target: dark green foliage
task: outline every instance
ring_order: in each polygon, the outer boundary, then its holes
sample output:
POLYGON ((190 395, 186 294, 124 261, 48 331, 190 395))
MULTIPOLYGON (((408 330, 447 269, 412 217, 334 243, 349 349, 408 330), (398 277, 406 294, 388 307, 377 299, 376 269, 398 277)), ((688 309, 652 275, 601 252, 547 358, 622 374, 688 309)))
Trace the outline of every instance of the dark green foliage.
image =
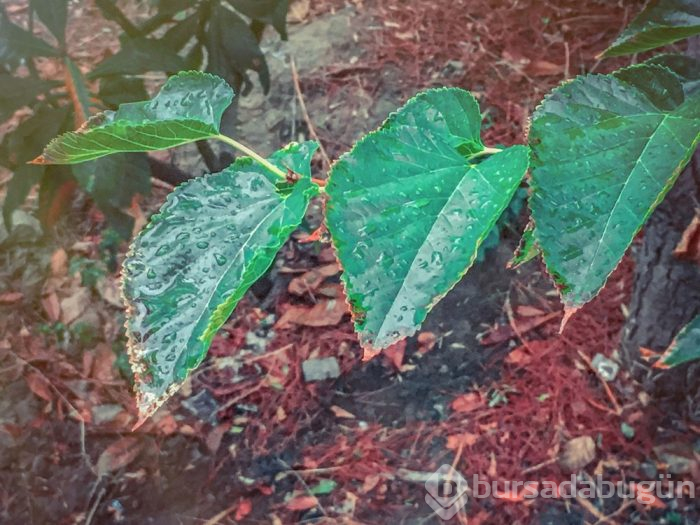
MULTIPOLYGON (((123 30, 120 51, 104 60, 85 78, 65 52, 65 30, 68 14, 68 0, 31 0, 28 16, 37 24, 42 24, 50 33, 45 40, 12 21, 0 6, 0 121, 7 119, 22 107, 30 107, 34 113, 16 129, 6 135, 0 147, 0 164, 14 172, 3 207, 3 217, 8 228, 13 211, 22 204, 33 185, 41 184, 41 201, 47 207, 56 207, 62 188, 60 181, 75 182, 94 199, 113 228, 126 238, 131 236, 133 220, 122 211, 135 193, 147 194, 150 183, 150 169, 144 157, 131 156, 133 163, 126 164, 123 157, 104 163, 98 161, 82 167, 48 170, 59 175, 52 178, 44 167, 24 165, 41 153, 46 138, 70 130, 99 110, 115 108, 122 104, 148 98, 141 75, 151 72, 176 73, 181 70, 205 67, 229 80, 236 90, 248 91, 254 86, 248 75, 250 70, 257 72, 263 89, 268 90, 270 82, 265 59, 259 47, 260 28, 270 25, 286 39, 285 20, 288 0, 269 0, 262 2, 229 2, 225 0, 159 0, 152 18, 139 23, 129 20, 113 0, 95 0, 104 17, 120 25, 123 30), (32 61, 36 57, 55 57, 63 62, 67 73, 65 82, 41 80, 32 61), (29 75, 18 76, 17 69, 23 61, 28 65, 29 75)), ((48 225, 52 220, 47 208, 40 213, 48 225)))
POLYGON ((685 38, 700 34, 700 3, 696 0, 651 0, 605 52, 603 56, 610 57, 641 52, 663 46, 685 38))

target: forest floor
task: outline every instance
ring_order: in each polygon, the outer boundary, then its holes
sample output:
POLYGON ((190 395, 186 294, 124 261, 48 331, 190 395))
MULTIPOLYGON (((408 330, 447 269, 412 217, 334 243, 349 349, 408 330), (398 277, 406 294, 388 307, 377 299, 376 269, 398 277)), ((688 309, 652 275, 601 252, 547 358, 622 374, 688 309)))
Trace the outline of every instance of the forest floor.
MULTIPOLYGON (((327 242, 303 242, 318 224, 320 202, 281 253, 268 275, 246 296, 215 340, 206 360, 177 395, 134 433, 135 411, 124 354, 123 312, 99 213, 86 203, 66 217, 52 237, 43 236, 31 220, 3 244, 0 271, 0 522, 11 524, 194 524, 271 523, 422 524, 443 522, 426 503, 425 482, 438 467, 448 464, 471 482, 473 476, 499 483, 499 493, 483 499, 471 492, 467 504, 449 523, 471 524, 698 523, 700 511, 690 498, 658 498, 638 483, 671 474, 677 479, 700 481, 696 442, 700 429, 685 417, 682 400, 653 399, 623 371, 607 380, 593 362, 597 355, 615 361, 634 265, 626 258, 598 297, 575 316, 560 335, 561 304, 539 261, 511 271, 506 268, 525 224, 515 209, 497 244, 432 311, 420 334, 365 362, 346 310, 334 254, 327 242), (582 480, 601 477, 620 484, 633 497, 529 499, 523 490, 505 491, 505 480, 568 482, 573 470, 582 480), (301 364, 321 358, 335 359, 342 373, 337 379, 306 382, 301 364)), ((428 2, 294 1, 288 44, 270 36, 265 45, 274 84, 267 97, 257 90, 242 99, 227 121, 232 133, 267 153, 291 140, 309 138, 311 122, 333 160, 419 89, 434 86, 461 86, 474 92, 484 112, 484 140, 489 145, 523 143, 529 116, 544 94, 562 80, 590 71, 606 72, 624 63, 618 60, 598 61, 596 57, 638 10, 641 3, 588 0, 443 0, 428 2), (299 71, 300 93, 296 93, 288 58, 291 54, 299 71), (305 100, 308 116, 300 109, 299 95, 305 100)), ((204 167, 190 148, 167 156, 179 167, 199 174, 204 167)), ((159 186, 140 204, 145 215, 157 209, 168 190, 159 186)), ((85 9, 72 37, 90 33, 91 9, 85 9)), ((319 173, 326 168, 321 158, 314 160, 319 173)), ((120 261, 127 246, 119 246, 116 257, 120 261)))

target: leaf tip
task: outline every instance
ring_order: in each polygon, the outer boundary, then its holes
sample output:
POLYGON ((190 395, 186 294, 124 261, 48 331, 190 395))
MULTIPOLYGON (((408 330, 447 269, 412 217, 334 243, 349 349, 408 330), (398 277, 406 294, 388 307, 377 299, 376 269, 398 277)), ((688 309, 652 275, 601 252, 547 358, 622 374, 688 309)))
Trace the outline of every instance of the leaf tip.
POLYGON ((45 165, 50 164, 50 163, 46 157, 42 154, 32 160, 28 162, 27 163, 27 164, 36 165, 45 165))

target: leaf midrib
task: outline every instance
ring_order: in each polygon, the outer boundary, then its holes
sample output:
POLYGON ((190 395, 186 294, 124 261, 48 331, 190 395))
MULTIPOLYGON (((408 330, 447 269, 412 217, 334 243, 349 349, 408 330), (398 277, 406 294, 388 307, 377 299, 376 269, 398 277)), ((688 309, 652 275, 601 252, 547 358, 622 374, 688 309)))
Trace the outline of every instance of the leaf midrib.
MULTIPOLYGON (((218 289, 221 283, 228 274, 231 268, 241 255, 241 252, 249 245, 252 238, 262 226, 280 207, 284 208, 285 198, 279 197, 280 200, 277 206, 273 207, 269 213, 264 217, 250 234, 247 239, 240 247, 231 259, 224 272, 222 272, 220 277, 213 288, 211 293, 205 303, 205 306, 193 326, 193 332, 188 340, 188 344, 192 342, 192 337, 194 334, 194 329, 198 326, 212 302, 213 297, 218 289)), ((275 195, 269 199, 255 203, 256 206, 260 206, 261 204, 270 200, 274 200, 278 196, 273 188, 275 195)), ((200 343, 202 342, 201 336, 197 336, 196 341, 200 343)), ((208 331, 208 326, 202 331, 202 335, 208 331)), ((245 269, 245 259, 241 266, 245 269)))
POLYGON ((479 173, 482 178, 488 182, 492 189, 494 188, 487 179, 481 174, 476 166, 466 165, 467 170, 455 185, 455 187, 445 201, 439 212, 436 214, 430 229, 422 243, 418 246, 407 270, 402 279, 401 285, 395 295, 390 306, 387 310, 387 312, 383 319, 381 324, 377 330, 377 335, 374 337, 375 341, 384 336, 384 328, 396 304, 397 299, 402 293, 405 287, 407 280, 407 276, 411 274, 414 268, 418 255, 426 244, 432 237, 433 231, 439 218, 443 215, 446 208, 451 203, 453 198, 458 191, 465 197, 460 189, 462 183, 465 179, 473 170, 479 173))

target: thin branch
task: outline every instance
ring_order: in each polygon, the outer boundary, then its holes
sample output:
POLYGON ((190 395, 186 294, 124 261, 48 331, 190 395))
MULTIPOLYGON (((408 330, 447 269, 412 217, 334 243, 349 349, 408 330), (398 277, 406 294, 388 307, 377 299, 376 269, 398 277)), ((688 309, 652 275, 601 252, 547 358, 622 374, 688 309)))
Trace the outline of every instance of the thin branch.
POLYGON ((330 169, 331 162, 327 153, 317 133, 308 113, 301 89, 299 77, 294 58, 290 57, 291 70, 293 82, 296 94, 303 117, 311 136, 319 145, 319 150, 324 162, 326 169, 330 169))

